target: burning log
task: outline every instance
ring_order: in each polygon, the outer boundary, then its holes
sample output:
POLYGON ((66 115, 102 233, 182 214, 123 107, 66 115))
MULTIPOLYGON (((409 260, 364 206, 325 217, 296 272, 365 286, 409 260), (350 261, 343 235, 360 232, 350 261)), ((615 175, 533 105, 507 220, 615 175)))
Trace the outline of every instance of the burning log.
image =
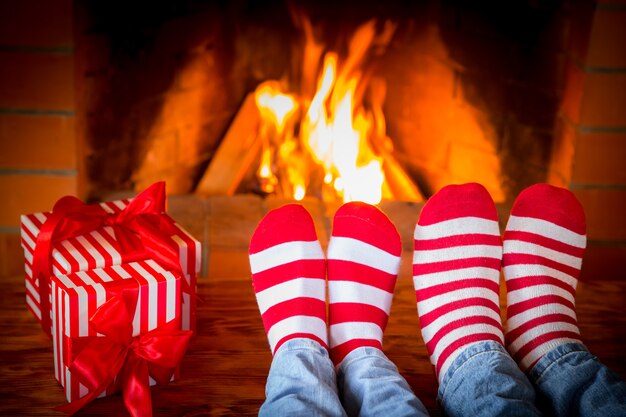
POLYGON ((258 160, 261 148, 261 141, 257 132, 260 120, 258 111, 253 94, 249 94, 245 99, 218 148, 209 165, 207 170, 201 179, 195 193, 204 196, 222 195, 233 196, 245 175, 258 160))
POLYGON ((417 202, 423 202, 424 198, 417 186, 398 162, 390 153, 385 155, 381 155, 383 158, 383 168, 386 180, 394 200, 417 202))

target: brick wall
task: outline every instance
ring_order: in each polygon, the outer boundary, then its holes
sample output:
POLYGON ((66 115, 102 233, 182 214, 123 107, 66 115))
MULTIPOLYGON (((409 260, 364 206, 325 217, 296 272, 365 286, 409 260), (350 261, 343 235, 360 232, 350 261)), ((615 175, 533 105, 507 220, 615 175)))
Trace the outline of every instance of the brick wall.
POLYGON ((73 33, 73 13, 71 0, 49 2, 41 0, 27 0, 18 2, 0 2, 0 192, 3 201, 0 207, 0 275, 22 270, 18 241, 19 217, 21 213, 47 210, 63 194, 81 194, 81 182, 79 174, 78 142, 76 132, 76 113, 74 80, 75 68, 73 33))

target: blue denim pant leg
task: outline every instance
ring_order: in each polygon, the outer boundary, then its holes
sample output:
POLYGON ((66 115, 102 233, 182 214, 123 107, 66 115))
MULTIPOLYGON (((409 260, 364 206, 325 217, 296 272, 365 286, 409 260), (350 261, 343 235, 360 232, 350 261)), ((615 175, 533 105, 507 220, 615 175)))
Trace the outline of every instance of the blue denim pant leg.
POLYGON ((446 416, 537 416, 541 415, 535 404, 535 392, 530 382, 501 344, 491 341, 486 341, 469 345, 453 362, 444 376, 439 387, 438 398, 446 416))
POLYGON ((626 383, 605 366, 580 343, 568 343, 559 346, 549 352, 538 361, 529 374, 529 378, 535 385, 538 397, 538 402, 550 415, 561 416, 601 416, 605 417, 626 416, 626 383))
POLYGON ((344 408, 349 416, 428 416, 428 413, 421 401, 417 398, 404 378, 400 375, 396 366, 378 349, 371 347, 362 347, 354 350, 345 357, 338 369, 338 385, 344 408))
POLYGON ((259 416, 277 417, 282 416, 346 416, 338 396, 335 368, 328 355, 328 351, 315 341, 303 337, 286 341, 275 353, 269 373, 266 385, 266 399, 259 412, 259 416))

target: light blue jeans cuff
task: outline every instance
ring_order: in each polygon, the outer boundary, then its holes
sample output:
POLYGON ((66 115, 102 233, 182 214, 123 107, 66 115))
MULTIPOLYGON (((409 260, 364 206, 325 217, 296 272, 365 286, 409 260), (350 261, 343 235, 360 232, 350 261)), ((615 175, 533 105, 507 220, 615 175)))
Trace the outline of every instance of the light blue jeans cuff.
POLYGON ((259 411, 259 416, 277 417, 286 416, 323 416, 342 417, 346 416, 338 396, 335 368, 329 357, 327 349, 323 347, 316 341, 305 338, 295 338, 287 341, 275 352, 266 385, 266 399, 259 411))
POLYGON ((584 416, 626 416, 626 384, 614 373, 605 366, 580 343, 566 343, 555 348, 543 356, 531 370, 528 376, 536 388, 539 406, 549 414, 557 416, 568 416, 573 415, 584 416))
POLYGON ((381 350, 371 347, 362 347, 354 350, 346 356, 338 368, 338 383, 340 395, 344 408, 349 416, 428 416, 428 412, 422 403, 415 395, 406 380, 402 377, 397 368, 386 356, 381 350))
POLYGON ((493 341, 485 341, 469 345, 453 362, 442 379, 438 392, 438 400, 446 415, 454 416, 540 416, 541 414, 535 405, 535 392, 530 382, 501 344, 493 341))

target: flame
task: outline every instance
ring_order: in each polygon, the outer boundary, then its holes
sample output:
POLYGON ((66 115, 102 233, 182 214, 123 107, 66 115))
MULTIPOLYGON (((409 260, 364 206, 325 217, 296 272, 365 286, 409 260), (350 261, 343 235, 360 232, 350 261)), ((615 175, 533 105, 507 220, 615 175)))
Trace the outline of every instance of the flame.
MULTIPOLYGON (((286 126, 294 117, 297 103, 303 103, 307 100, 280 91, 275 82, 261 84, 256 91, 257 104, 261 113, 263 124, 273 126, 273 137, 280 139, 276 152, 280 159, 273 171, 270 154, 266 147, 270 147, 267 132, 263 133, 264 141, 262 160, 258 175, 261 180, 268 178, 268 173, 280 171, 281 184, 286 176, 287 183, 281 186, 297 200, 305 196, 311 175, 307 161, 310 160, 322 170, 321 182, 326 190, 331 190, 345 202, 357 200, 377 205, 382 199, 385 179, 381 158, 377 155, 370 143, 373 136, 380 136, 380 130, 385 128, 379 105, 366 110, 362 102, 365 79, 359 67, 368 49, 375 40, 375 21, 370 21, 360 27, 349 41, 348 56, 341 61, 335 52, 327 52, 324 56, 321 74, 317 81, 317 87, 308 105, 300 104, 304 110, 298 136, 286 126)), ((310 45, 305 50, 320 51, 310 45)), ((390 38, 388 26, 384 37, 390 38)), ((304 85, 300 90, 307 91, 304 85)), ((305 62, 312 61, 305 57, 305 62)))
POLYGON ((306 194, 308 182, 308 165, 306 161, 306 156, 303 152, 296 138, 292 136, 288 136, 280 146, 278 151, 279 161, 278 166, 285 175, 287 182, 283 185, 283 189, 286 195, 290 195, 296 200, 302 200, 306 194))
POLYGON ((292 96, 281 92, 279 83, 272 81, 261 84, 255 91, 255 101, 260 113, 262 122, 260 135, 262 142, 262 147, 261 162, 257 174, 260 181, 260 185, 262 190, 267 193, 273 193, 278 185, 278 180, 272 169, 273 163, 272 139, 283 136, 286 127, 286 123, 289 118, 296 110, 296 101, 292 96))
POLYGON ((271 193, 275 191, 275 187, 277 180, 271 169, 272 162, 271 155, 271 150, 268 146, 264 146, 262 151, 261 160, 260 166, 257 172, 257 175, 261 182, 261 186, 263 190, 268 193, 271 193))
POLYGON ((303 186, 299 184, 298 183, 295 187, 294 195, 294 199, 298 201, 301 201, 305 196, 305 190, 303 186))
POLYGON ((325 58, 324 67, 317 91, 311 102, 304 121, 302 133, 306 147, 310 150, 315 161, 324 167, 324 182, 332 185, 344 202, 357 200, 375 204, 382 200, 382 186, 384 179, 380 158, 376 157, 367 141, 370 125, 362 113, 355 112, 354 100, 358 79, 354 77, 349 79, 342 84, 337 83, 336 71, 337 59, 336 54, 328 53, 325 58), (328 103, 334 104, 328 107, 328 103))
POLYGON ((294 113, 296 109, 296 101, 292 95, 282 93, 279 84, 273 81, 269 81, 259 85, 255 92, 255 99, 263 120, 269 121, 275 127, 280 135, 284 130, 288 117, 294 113))

